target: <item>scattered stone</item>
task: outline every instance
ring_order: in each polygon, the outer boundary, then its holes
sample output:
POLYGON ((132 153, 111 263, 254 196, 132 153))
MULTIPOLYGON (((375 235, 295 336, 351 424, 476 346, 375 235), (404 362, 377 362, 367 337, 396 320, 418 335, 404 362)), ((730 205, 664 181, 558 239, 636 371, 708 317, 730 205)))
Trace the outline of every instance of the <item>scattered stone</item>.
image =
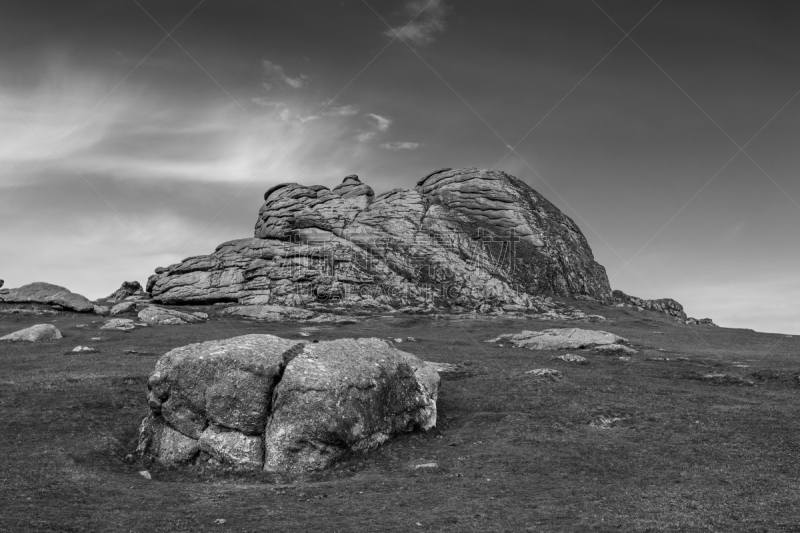
POLYGON ((93 337, 89 339, 92 341, 100 341, 104 339, 101 337, 93 337))
POLYGON ((374 448, 396 434, 417 429, 427 430, 435 425, 439 377, 431 366, 379 339, 347 339, 309 344, 268 335, 247 335, 231 339, 194 344, 172 350, 159 359, 148 383, 150 413, 140 428, 139 452, 166 464, 189 463, 199 454, 217 463, 237 468, 296 474, 325 467, 345 454, 374 448))
POLYGON ((160 325, 183 325, 193 323, 202 322, 202 319, 194 315, 170 309, 153 306, 149 306, 138 313, 138 318, 147 324, 160 325))
POLYGON ((392 342, 398 343, 402 343, 403 341, 403 339, 401 338, 396 338, 392 339, 394 341, 392 342))
POLYGON ((639 352, 634 349, 624 345, 620 344, 610 344, 606 345, 596 346, 591 350, 602 355, 620 355, 631 356, 635 355, 639 352))
POLYGON ((105 323, 100 329, 106 330, 129 331, 135 329, 135 325, 133 319, 124 319, 117 318, 113 319, 108 319, 105 323))
POLYGON ((606 322, 604 321, 608 320, 604 317, 600 315, 587 315, 585 320, 590 323, 606 322))
POLYGON ((192 312, 191 314, 198 318, 202 319, 203 320, 207 320, 209 317, 209 315, 205 313, 201 312, 192 312))
POLYGON ((576 328, 555 328, 542 331, 523 331, 517 334, 504 334, 488 341, 494 343, 502 341, 507 341, 517 347, 540 350, 576 349, 620 343, 627 343, 626 339, 613 334, 602 331, 588 330, 576 328))
POLYGON ((57 311, 49 309, 39 309, 33 306, 26 307, 16 307, 0 309, 0 313, 5 314, 14 315, 33 316, 52 315, 56 315, 59 313, 57 311))
POLYGON ((416 338, 414 337, 408 336, 410 337, 406 337, 406 341, 409 342, 417 342, 416 338))
POLYGON ((225 524, 226 522, 226 520, 222 518, 217 518, 219 519, 215 519, 214 522, 216 524, 225 524))
POLYGON ((72 352, 81 353, 92 353, 97 352, 97 350, 91 347, 87 346, 83 346, 79 345, 72 349, 72 352))
POLYGON ((629 356, 620 356, 618 359, 621 361, 625 362, 629 362, 633 359, 629 356))
POLYGON ((15 303, 37 303, 49 305, 58 305, 66 309, 78 312, 94 312, 94 304, 82 295, 76 294, 63 287, 41 282, 36 282, 14 289, 10 289, 7 293, 0 295, 0 302, 15 303))
POLYGON ((229 307, 222 311, 223 314, 240 316, 257 320, 271 322, 296 321, 308 319, 314 316, 314 313, 308 310, 292 307, 276 305, 245 305, 229 307))
POLYGON ((109 315, 109 309, 107 306, 99 305, 93 305, 93 313, 101 316, 105 316, 109 315))
POLYGON ((306 332, 302 331, 297 334, 304 337, 307 337, 311 335, 309 332, 306 332))
POLYGON ((607 430, 613 429, 618 422, 624 420, 624 418, 620 417, 605 415, 599 415, 589 422, 589 426, 596 429, 607 430))
POLYGON ((563 374, 560 370, 545 368, 540 368, 524 372, 529 375, 535 378, 539 378, 546 379, 553 381, 557 381, 563 379, 563 374))
POLYGON ((589 362, 585 357, 577 355, 571 354, 566 354, 555 358, 565 362, 578 364, 585 365, 589 363, 589 362))
POLYGON ((111 316, 124 313, 133 312, 136 310, 136 302, 123 302, 115 305, 111 308, 110 312, 111 316))
POLYGON ((429 463, 424 463, 415 465, 413 469, 429 469, 438 468, 438 463, 434 462, 427 462, 429 463))
POLYGON ((355 324, 359 322, 357 318, 352 316, 348 316, 331 314, 326 313, 313 318, 307 321, 311 323, 322 324, 333 324, 344 325, 355 324))
POLYGON ((706 374, 699 374, 692 377, 701 381, 719 385, 741 385, 754 386, 754 382, 738 376, 722 373, 710 373, 706 374))
POLYGON ((86 328, 90 326, 87 324, 78 324, 73 327, 78 328, 86 328))
POLYGON ((110 295, 108 299, 119 301, 131 296, 138 295, 142 295, 144 292, 142 287, 138 281, 124 281, 119 289, 110 295))
POLYGON ((139 474, 144 478, 151 481, 152 477, 149 471, 140 471, 139 474))
POLYGON ((40 324, 0 337, 0 341, 17 341, 38 342, 52 340, 62 339, 63 337, 60 331, 54 326, 50 324, 40 324))

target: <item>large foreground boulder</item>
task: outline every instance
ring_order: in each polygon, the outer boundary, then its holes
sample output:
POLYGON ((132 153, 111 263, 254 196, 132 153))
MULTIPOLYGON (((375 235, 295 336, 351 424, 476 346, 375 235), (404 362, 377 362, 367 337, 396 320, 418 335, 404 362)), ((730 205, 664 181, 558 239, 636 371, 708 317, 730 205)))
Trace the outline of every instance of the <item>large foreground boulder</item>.
POLYGON ((35 342, 51 340, 55 340, 63 338, 61 332, 56 326, 49 324, 42 324, 40 325, 35 325, 25 329, 0 337, 0 341, 22 341, 35 342))
POLYGON ((348 176, 341 185, 331 190, 319 185, 281 184, 267 190, 256 224, 254 238, 225 242, 210 255, 190 258, 165 268, 158 268, 146 285, 155 302, 166 304, 233 302, 245 305, 273 305, 300 306, 333 300, 355 305, 364 300, 398 308, 428 305, 497 308, 507 304, 540 311, 544 293, 587 295, 601 300, 612 294, 604 268, 595 261, 587 241, 575 223, 524 182, 501 171, 472 168, 459 170, 443 169, 422 177, 413 190, 397 189, 375 196, 371 188, 354 176, 348 176))
POLYGON ((435 425, 439 377, 434 369, 412 355, 400 351, 380 339, 347 339, 309 344, 268 335, 247 335, 230 339, 190 345, 170 351, 159 360, 148 382, 150 413, 140 428, 139 452, 164 464, 188 463, 205 460, 237 468, 294 474, 325 468, 348 452, 368 450, 401 432, 429 429, 435 425))
POLYGON ((503 334, 486 342, 494 343, 506 342, 516 347, 539 350, 551 350, 578 349, 606 345, 623 344, 628 343, 626 339, 604 331, 575 328, 554 328, 541 331, 530 331, 526 330, 516 334, 503 334))
POLYGON ((15 289, 11 289, 6 293, 0 295, 0 302, 15 303, 35 303, 51 305, 58 305, 67 309, 79 312, 93 312, 95 307, 93 303, 83 296, 79 294, 73 293, 64 287, 42 282, 35 282, 15 289))

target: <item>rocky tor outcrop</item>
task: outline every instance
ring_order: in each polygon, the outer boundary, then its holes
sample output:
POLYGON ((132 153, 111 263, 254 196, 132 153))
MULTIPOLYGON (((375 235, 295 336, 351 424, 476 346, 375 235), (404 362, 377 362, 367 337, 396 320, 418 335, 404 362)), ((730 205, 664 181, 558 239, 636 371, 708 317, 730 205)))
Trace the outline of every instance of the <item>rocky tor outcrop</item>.
POLYGON ((70 310, 78 312, 94 312, 95 308, 94 304, 82 295, 74 293, 63 287, 43 282, 36 282, 14 289, 10 289, 5 293, 0 295, 0 302, 15 303, 37 303, 51 305, 57 305, 70 310))
POLYGON ((269 188, 257 219, 254 237, 222 243, 212 255, 193 257, 155 272, 146 285, 155 302, 165 304, 232 302, 247 305, 305 306, 313 302, 336 300, 348 305, 371 301, 383 306, 423 308, 431 304, 469 307, 513 305, 536 311, 545 293, 580 294, 603 300, 611 293, 605 270, 594 259, 586 239, 572 220, 524 182, 503 172, 473 168, 460 170, 442 169, 421 178, 414 189, 397 189, 378 195, 356 176, 349 176, 335 189, 289 183, 269 188))
POLYGON ((270 335, 247 335, 225 340, 194 344, 172 350, 159 359, 148 383, 150 413, 140 428, 139 452, 164 464, 184 464, 203 460, 242 469, 262 469, 272 472, 298 474, 326 467, 349 452, 370 450, 398 433, 428 429, 435 426, 439 376, 433 367, 379 339, 347 339, 307 344, 270 335))

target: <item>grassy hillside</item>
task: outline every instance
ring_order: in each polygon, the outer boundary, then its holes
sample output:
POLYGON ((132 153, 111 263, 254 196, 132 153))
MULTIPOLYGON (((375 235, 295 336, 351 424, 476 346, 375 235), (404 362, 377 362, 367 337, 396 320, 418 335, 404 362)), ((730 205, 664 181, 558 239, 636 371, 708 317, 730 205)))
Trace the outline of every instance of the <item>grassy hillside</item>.
POLYGON ((466 531, 800 531, 800 389, 798 385, 800 338, 719 328, 680 325, 661 315, 576 302, 579 308, 611 319, 602 325, 509 319, 372 318, 356 325, 305 327, 301 324, 265 324, 220 318, 199 325, 146 327, 129 332, 99 331, 102 321, 95 316, 65 313, 43 316, 0 315, 0 336, 37 323, 55 323, 66 339, 39 344, 0 344, 0 530, 7 531, 466 531), (398 346, 426 360, 456 364, 456 372, 443 374, 436 431, 400 437, 372 453, 351 457, 331 471, 294 484, 266 475, 239 475, 195 469, 169 470, 131 460, 139 423, 146 413, 146 379, 160 354, 184 344, 251 333, 269 333, 296 339, 301 330, 320 340, 347 337, 416 338, 398 346), (538 352, 484 343, 499 334, 566 325, 605 330, 627 337, 640 352, 629 361, 585 352, 589 365, 577 365, 551 359, 566 352, 538 352), (550 367, 564 372, 561 381, 534 379, 526 370, 550 367), (77 344, 97 347, 97 354, 68 354, 77 344), (728 376, 704 380, 709 373, 728 376), (430 462, 437 467, 414 468, 430 462), (150 481, 139 474, 149 470, 150 481))

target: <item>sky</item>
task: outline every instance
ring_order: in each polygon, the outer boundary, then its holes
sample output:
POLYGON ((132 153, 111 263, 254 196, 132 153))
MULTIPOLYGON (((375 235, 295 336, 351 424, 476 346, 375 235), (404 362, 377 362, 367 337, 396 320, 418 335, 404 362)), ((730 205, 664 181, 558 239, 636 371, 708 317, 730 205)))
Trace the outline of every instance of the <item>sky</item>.
POLYGON ((781 1, 639 0, 345 0, 341 1, 155 0, 77 0, 72 2, 11 0, 0 3, 0 275, 11 288, 35 281, 53 282, 92 298, 109 295, 125 280, 145 281, 155 268, 207 253, 226 240, 251 237, 264 191, 281 181, 334 186, 347 174, 357 174, 379 193, 398 187, 410 188, 426 173, 442 167, 496 168, 515 175, 544 195, 579 225, 615 288, 643 298, 675 298, 696 318, 710 317, 723 326, 800 335, 800 95, 800 4, 781 1))

